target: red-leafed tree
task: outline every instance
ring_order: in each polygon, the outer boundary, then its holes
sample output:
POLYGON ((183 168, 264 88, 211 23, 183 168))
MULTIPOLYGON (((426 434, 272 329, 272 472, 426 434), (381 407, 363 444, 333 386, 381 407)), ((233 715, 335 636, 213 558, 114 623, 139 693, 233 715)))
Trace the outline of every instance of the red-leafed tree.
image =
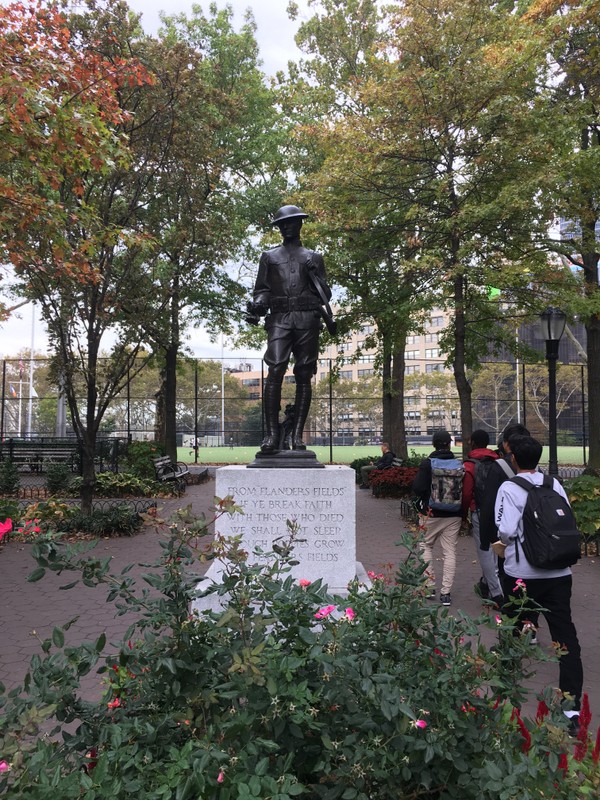
POLYGON ((94 47, 82 48, 74 41, 65 17, 56 5, 30 2, 0 7, 0 245, 4 259, 12 262, 18 272, 22 265, 43 267, 45 260, 42 253, 51 249, 55 254, 54 267, 69 274, 78 273, 83 279, 90 274, 89 253, 92 244, 88 241, 73 241, 66 236, 66 218, 74 213, 63 204, 58 191, 66 176, 74 179, 75 190, 83 194, 82 175, 90 171, 101 173, 128 157, 123 141, 115 132, 115 125, 122 123, 126 113, 117 100, 121 86, 142 83, 148 80, 147 73, 137 61, 127 58, 106 58, 94 47))

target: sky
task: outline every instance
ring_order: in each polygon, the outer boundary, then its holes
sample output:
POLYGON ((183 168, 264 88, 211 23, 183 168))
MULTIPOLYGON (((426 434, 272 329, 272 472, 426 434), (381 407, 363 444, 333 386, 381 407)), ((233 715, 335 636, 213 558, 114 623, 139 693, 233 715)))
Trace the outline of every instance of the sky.
MULTIPOLYGON (((251 7, 257 26, 256 36, 260 50, 263 71, 268 75, 273 75, 279 70, 285 69, 289 60, 298 60, 301 55, 294 42, 294 37, 302 18, 308 15, 307 0, 296 0, 300 10, 300 17, 295 21, 291 21, 286 14, 287 0, 217 0, 217 7, 231 6, 234 11, 234 25, 237 29, 243 24, 245 11, 251 7)), ((47 343, 44 329, 36 313, 32 326, 32 306, 25 306, 4 323, 0 323, 0 357, 14 355, 24 348, 29 349, 33 340, 34 353, 46 353, 47 343)), ((227 341, 211 343, 205 331, 198 329, 192 331, 186 344, 197 358, 218 358, 222 355, 232 363, 249 358, 261 357, 259 352, 247 350, 234 350, 227 341)), ((194 0, 128 0, 129 6, 136 12, 142 14, 141 22, 145 31, 151 34, 156 32, 160 24, 159 13, 162 9, 171 14, 191 11, 194 0)), ((199 0, 198 4, 208 14, 209 0, 199 0)), ((0 5, 7 5, 9 0, 0 0, 0 5)))

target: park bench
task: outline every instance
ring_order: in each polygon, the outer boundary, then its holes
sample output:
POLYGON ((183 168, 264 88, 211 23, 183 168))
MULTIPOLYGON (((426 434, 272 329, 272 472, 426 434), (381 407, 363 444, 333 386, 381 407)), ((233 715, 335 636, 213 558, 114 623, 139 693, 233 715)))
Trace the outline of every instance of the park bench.
POLYGON ((67 464, 72 471, 77 471, 79 463, 79 445, 76 439, 60 439, 43 437, 29 440, 22 440, 9 438, 0 444, 0 460, 9 460, 20 470, 43 473, 48 464, 61 463, 67 464))
POLYGON ((180 463, 173 463, 169 456, 162 456, 153 459, 153 462, 157 480, 163 483, 172 482, 176 484, 177 489, 180 494, 184 493, 187 483, 186 476, 190 475, 187 465, 180 463))

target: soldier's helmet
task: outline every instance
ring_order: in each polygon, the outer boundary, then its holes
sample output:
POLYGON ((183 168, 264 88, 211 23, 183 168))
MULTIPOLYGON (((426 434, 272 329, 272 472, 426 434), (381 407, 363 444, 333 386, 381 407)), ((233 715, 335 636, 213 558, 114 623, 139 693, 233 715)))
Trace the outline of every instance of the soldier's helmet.
POLYGON ((278 210, 274 216, 270 224, 274 226, 278 225, 288 219, 297 218, 303 219, 309 216, 298 207, 293 205, 285 205, 278 210))

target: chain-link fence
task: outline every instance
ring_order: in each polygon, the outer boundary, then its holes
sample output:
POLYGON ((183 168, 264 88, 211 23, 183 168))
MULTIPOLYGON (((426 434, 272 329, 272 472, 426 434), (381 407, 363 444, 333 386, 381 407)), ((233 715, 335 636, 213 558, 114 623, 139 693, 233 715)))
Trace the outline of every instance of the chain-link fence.
MULTIPOLYGON (((231 361, 182 359, 178 365, 177 382, 176 424, 178 445, 189 449, 191 460, 202 460, 202 447, 258 446, 263 436, 261 397, 267 370, 259 358, 238 364, 231 361)), ((348 445, 380 443, 383 433, 381 386, 376 376, 363 377, 344 369, 342 378, 334 379, 334 362, 321 360, 315 382, 310 414, 305 427, 305 439, 309 445, 348 445)), ((489 432, 492 443, 509 422, 521 421, 543 444, 548 442, 548 372, 546 363, 526 364, 493 361, 484 364, 471 376, 473 425, 489 432)), ((0 438, 3 443, 43 438, 75 439, 66 403, 51 375, 48 359, 5 359, 1 362, 0 438)), ((408 444, 429 444, 434 429, 447 428, 458 440, 461 434, 459 404, 452 374, 437 360, 410 361, 405 378, 404 406, 405 426, 408 444)), ((127 380, 122 390, 109 402, 100 430, 102 462, 117 464, 121 442, 153 439, 160 378, 158 370, 148 366, 127 380)), ((585 365, 558 365, 556 383, 558 444, 581 448, 582 460, 586 461, 588 427, 585 365)), ((291 373, 283 379, 282 410, 294 401, 294 379, 291 373)), ((84 392, 77 402, 85 408, 84 392)))

